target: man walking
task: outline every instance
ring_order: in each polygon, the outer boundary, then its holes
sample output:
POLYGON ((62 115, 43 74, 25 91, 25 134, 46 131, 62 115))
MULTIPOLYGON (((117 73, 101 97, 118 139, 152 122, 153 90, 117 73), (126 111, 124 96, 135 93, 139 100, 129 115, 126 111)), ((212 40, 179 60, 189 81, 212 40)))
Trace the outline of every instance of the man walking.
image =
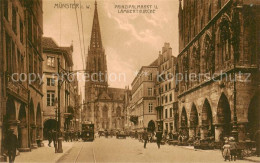
POLYGON ((57 153, 57 132, 54 130, 52 130, 52 138, 55 149, 55 153, 57 153))
POLYGON ((16 151, 18 144, 17 136, 14 134, 14 130, 13 129, 9 129, 6 140, 6 146, 8 151, 9 161, 10 163, 14 162, 16 155, 16 151))
POLYGON ((146 146, 148 139, 148 133, 147 132, 145 127, 142 137, 144 141, 144 148, 146 148, 146 146))
POLYGON ((157 131, 156 133, 157 143, 158 149, 160 149, 160 146, 162 138, 162 132, 161 131, 157 131))
POLYGON ((49 130, 48 133, 48 146, 51 147, 51 143, 53 138, 52 137, 52 130, 49 130))

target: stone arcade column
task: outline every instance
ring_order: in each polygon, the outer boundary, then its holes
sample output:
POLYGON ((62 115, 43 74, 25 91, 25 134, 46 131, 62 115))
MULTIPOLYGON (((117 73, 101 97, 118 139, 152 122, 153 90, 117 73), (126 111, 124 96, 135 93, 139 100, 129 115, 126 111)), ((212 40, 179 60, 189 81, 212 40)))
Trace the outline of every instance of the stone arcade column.
POLYGON ((223 131, 223 124, 215 124, 215 142, 219 142, 220 140, 220 136, 223 131))
POLYGON ((189 138, 193 138, 195 135, 195 131, 194 133, 195 127, 189 127, 189 138))
POLYGON ((205 126, 201 125, 203 126, 200 126, 200 132, 201 136, 200 137, 202 140, 206 138, 208 133, 208 127, 204 125, 205 126))
POLYGON ((38 147, 36 141, 36 125, 35 124, 31 124, 31 133, 30 131, 31 135, 31 147, 32 149, 36 149, 38 147))
POLYGON ((43 130, 42 126, 37 126, 36 138, 37 142, 37 146, 39 147, 43 147, 44 145, 42 141, 43 141, 43 130))
POLYGON ((26 123, 22 123, 24 124, 19 124, 19 126, 18 130, 20 130, 19 134, 22 134, 18 136, 22 138, 21 139, 19 143, 20 143, 20 148, 18 150, 21 152, 29 152, 30 150, 30 148, 28 146, 28 129, 26 123))

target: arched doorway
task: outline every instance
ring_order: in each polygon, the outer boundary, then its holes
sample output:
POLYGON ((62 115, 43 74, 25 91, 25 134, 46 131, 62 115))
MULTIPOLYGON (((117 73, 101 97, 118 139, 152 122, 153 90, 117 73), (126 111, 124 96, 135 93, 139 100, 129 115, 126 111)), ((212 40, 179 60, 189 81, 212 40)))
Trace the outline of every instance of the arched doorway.
MULTIPOLYGON (((215 129, 213 125, 213 123, 212 112, 211 107, 208 100, 206 99, 204 102, 202 109, 202 124, 203 136, 207 137, 214 136, 215 136, 215 129)), ((201 134, 202 136, 202 133, 201 134)))
POLYGON ((260 117, 259 119, 260 113, 260 97, 259 93, 255 95, 251 100, 248 111, 248 119, 247 132, 249 133, 250 137, 250 139, 254 140, 254 136, 257 130, 260 130, 260 117))
POLYGON ((222 126, 222 132, 221 132, 223 137, 228 136, 230 136, 232 128, 231 121, 231 115, 230 106, 227 98, 223 92, 219 100, 217 110, 217 121, 220 126, 222 126))
POLYGON ((191 109, 190 118, 190 136, 197 136, 198 132, 198 127, 199 123, 198 116, 197 108, 196 108, 195 104, 193 104, 191 109))
POLYGON ((36 118, 36 126, 37 130, 36 131, 36 135, 37 139, 42 139, 42 117, 40 105, 39 103, 37 107, 36 118))
POLYGON ((51 130, 56 130, 57 128, 57 121, 53 119, 48 119, 50 120, 46 120, 44 123, 44 130, 43 128, 44 132, 43 134, 44 138, 44 139, 48 139, 48 132, 51 130))
POLYGON ((28 134, 27 125, 26 114, 25 105, 22 104, 20 107, 19 112, 18 119, 20 122, 18 128, 18 138, 19 148, 22 150, 26 150, 27 147, 28 149, 28 134))
POLYGON ((148 126, 148 130, 147 128, 148 132, 152 132, 152 134, 155 130, 155 124, 153 120, 151 120, 150 122, 149 120, 148 126))
POLYGON ((189 132, 188 131, 188 126, 187 113, 185 108, 183 106, 181 114, 181 129, 180 134, 188 137, 189 132))

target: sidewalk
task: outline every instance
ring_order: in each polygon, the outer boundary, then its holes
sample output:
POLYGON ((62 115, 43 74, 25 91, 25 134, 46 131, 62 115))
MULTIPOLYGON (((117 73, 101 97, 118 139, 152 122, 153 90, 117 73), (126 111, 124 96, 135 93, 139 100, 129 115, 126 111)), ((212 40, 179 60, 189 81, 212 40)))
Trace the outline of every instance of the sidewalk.
MULTIPOLYGON (((194 147, 192 146, 178 146, 189 150, 199 151, 208 152, 213 152, 211 153, 215 152, 216 153, 220 151, 215 149, 216 150, 208 150, 194 149, 194 147)), ((254 156, 250 156, 252 157, 244 157, 243 160, 239 160, 242 161, 244 160, 252 162, 256 162, 260 163, 260 157, 254 156)))
POLYGON ((31 151, 32 152, 21 152, 19 156, 16 157, 15 162, 55 162, 71 149, 73 145, 76 142, 62 142, 63 152, 64 153, 55 153, 55 150, 52 143, 52 147, 49 147, 47 141, 43 141, 44 145, 44 147, 40 147, 31 151))
POLYGON ((254 156, 250 157, 245 157, 244 160, 246 160, 254 162, 258 162, 259 163, 260 161, 260 157, 254 156))

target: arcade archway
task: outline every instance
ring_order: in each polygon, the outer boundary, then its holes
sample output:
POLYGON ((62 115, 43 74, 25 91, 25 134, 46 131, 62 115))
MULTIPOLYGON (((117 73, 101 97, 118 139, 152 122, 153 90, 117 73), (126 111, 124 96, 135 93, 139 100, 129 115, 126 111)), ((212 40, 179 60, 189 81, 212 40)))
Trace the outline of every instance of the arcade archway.
POLYGON ((202 128, 204 128, 207 133, 204 134, 208 137, 213 136, 215 136, 215 130, 213 124, 213 120, 211 107, 207 99, 204 102, 202 109, 202 128))
POLYGON ((219 100, 218 105, 217 112, 217 116, 218 124, 222 126, 223 130, 222 132, 223 136, 229 136, 231 133, 232 128, 231 121, 231 114, 230 107, 227 97, 226 98, 225 94, 222 94, 219 100))
POLYGON ((9 121, 16 120, 16 110, 15 106, 14 101, 11 97, 9 97, 6 104, 6 122, 8 123, 9 121))
POLYGON ((252 99, 249 106, 248 113, 248 124, 247 129, 248 127, 247 131, 250 135, 250 139, 254 139, 254 136, 257 130, 260 130, 260 117, 259 119, 260 111, 260 97, 259 93, 255 95, 252 99))
POLYGON ((28 148, 28 134, 27 125, 26 114, 25 105, 22 104, 20 107, 19 112, 18 119, 20 122, 18 128, 18 138, 19 148, 22 149, 28 148))
POLYGON ((192 133, 191 135, 193 136, 197 136, 197 134, 199 130, 198 125, 199 125, 199 121, 197 109, 195 105, 193 104, 191 109, 190 118, 190 126, 192 133))
POLYGON ((180 134, 188 137, 189 132, 188 131, 188 122, 186 109, 184 107, 182 108, 181 117, 181 127, 180 130, 181 128, 180 132, 182 132, 180 134))

